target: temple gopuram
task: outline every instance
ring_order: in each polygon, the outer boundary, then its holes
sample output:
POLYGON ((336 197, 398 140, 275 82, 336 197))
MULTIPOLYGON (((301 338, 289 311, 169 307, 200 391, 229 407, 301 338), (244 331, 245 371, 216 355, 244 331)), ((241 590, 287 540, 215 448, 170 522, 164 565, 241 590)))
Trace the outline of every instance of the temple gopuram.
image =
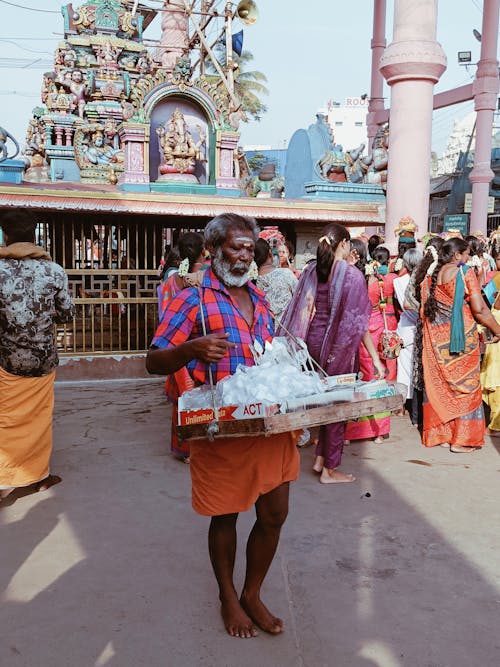
MULTIPOLYGON (((234 90, 231 29, 252 3, 224 4, 224 13, 214 12, 214 20, 221 22, 226 49, 225 64, 207 65, 213 53, 207 38, 207 12, 218 3, 193 0, 169 0, 156 11, 126 0, 88 0, 77 6, 69 4, 61 8, 64 36, 55 49, 53 70, 42 75, 40 102, 29 119, 25 145, 19 157, 0 161, 0 209, 22 206, 33 209, 38 221, 37 239, 66 270, 78 309, 74 323, 57 331, 63 362, 59 375, 70 362, 79 366, 78 377, 96 357, 106 355, 119 365, 122 357, 143 357, 157 323, 158 268, 166 247, 172 246, 180 232, 190 229, 201 230, 214 215, 230 210, 255 217, 261 226, 275 226, 297 249, 296 262, 299 270, 314 253, 319 230, 332 220, 354 227, 377 227, 385 222, 384 193, 360 189, 357 197, 346 187, 341 197, 332 195, 326 182, 290 198, 282 186, 278 196, 251 196, 247 188, 250 175, 243 151, 239 148, 240 124, 248 119, 234 90), (161 36, 153 46, 143 33, 154 18, 161 20, 161 36), (203 4, 206 13, 194 11, 203 4)), ((292 157, 300 162, 300 149, 292 157)))

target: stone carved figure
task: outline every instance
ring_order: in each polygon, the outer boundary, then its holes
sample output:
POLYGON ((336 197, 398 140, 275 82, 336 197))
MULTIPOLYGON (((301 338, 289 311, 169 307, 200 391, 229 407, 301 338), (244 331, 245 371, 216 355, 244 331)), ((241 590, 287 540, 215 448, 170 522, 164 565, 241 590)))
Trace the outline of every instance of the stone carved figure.
POLYGON ((284 178, 277 176, 275 163, 270 162, 263 165, 256 176, 251 179, 250 196, 262 198, 280 198, 284 190, 285 183, 284 178))
POLYGON ((70 74, 62 75, 62 74, 57 77, 56 81, 61 84, 64 89, 70 91, 72 95, 75 108, 78 110, 78 116, 83 119, 86 102, 87 90, 87 86, 84 80, 83 74, 81 70, 75 69, 70 74))
POLYGON ((369 168, 364 179, 364 183, 377 184, 384 186, 387 180, 388 154, 389 140, 389 125, 386 123, 379 128, 373 140, 371 153, 368 157, 369 163, 369 168))
POLYGON ((345 182, 346 178, 345 173, 345 156, 341 145, 334 145, 332 149, 327 151, 323 157, 318 160, 314 167, 315 174, 320 178, 324 180, 337 181, 345 182))
POLYGON ((116 149, 111 146, 106 144, 104 140, 104 134, 102 130, 96 130, 91 136, 90 144, 84 145, 84 153, 88 160, 90 162, 95 165, 105 166, 109 166, 123 160, 123 154, 120 149, 116 149))
POLYGON ((160 152, 162 161, 160 165, 160 173, 165 174, 172 173, 189 174, 193 174, 195 170, 196 160, 206 160, 202 150, 205 144, 206 137, 201 127, 197 126, 200 136, 200 140, 195 143, 189 128, 181 111, 177 107, 167 122, 163 125, 158 127, 156 131, 159 139, 160 152))
POLYGON ((344 170, 347 182, 358 183, 363 182, 364 177, 369 168, 369 163, 366 162, 366 158, 363 158, 362 154, 365 147, 364 142, 357 148, 352 150, 346 151, 344 156, 345 162, 344 170))
POLYGON ((55 82, 56 73, 52 72, 47 72, 43 74, 42 88, 41 91, 41 99, 42 103, 46 105, 49 109, 52 107, 55 100, 58 94, 58 88, 55 82))
POLYGON ((336 182, 344 182, 374 184, 384 187, 387 180, 388 152, 389 134, 388 123, 379 128, 373 140, 371 153, 365 157, 362 153, 366 145, 362 144, 357 148, 344 152, 341 146, 335 145, 322 156, 316 163, 314 167, 315 174, 321 179, 336 182))
POLYGON ((19 152, 19 145, 17 141, 7 130, 0 126, 0 162, 16 157, 19 152), (15 152, 11 155, 8 154, 7 142, 8 140, 12 141, 15 147, 15 152))
POLYGON ((29 121, 29 123, 26 138, 26 144, 25 153, 31 155, 39 155, 43 158, 45 151, 45 143, 46 139, 40 119, 35 117, 29 121))
POLYGON ((136 67, 137 71, 142 75, 150 73, 152 68, 152 61, 149 53, 141 54, 137 60, 136 67))
POLYGON ((247 122, 248 118, 241 106, 240 108, 236 110, 229 113, 229 124, 232 129, 237 130, 239 126, 240 121, 243 122, 247 122))
POLYGON ((55 65, 58 70, 60 67, 73 68, 76 66, 77 59, 77 55, 75 51, 70 44, 65 43, 64 46, 60 47, 56 50, 55 59, 55 65))
POLYGON ((113 46, 110 40, 108 40, 102 45, 98 46, 96 50, 97 62, 98 66, 102 68, 110 68, 114 69, 118 68, 118 56, 120 52, 120 49, 113 46))

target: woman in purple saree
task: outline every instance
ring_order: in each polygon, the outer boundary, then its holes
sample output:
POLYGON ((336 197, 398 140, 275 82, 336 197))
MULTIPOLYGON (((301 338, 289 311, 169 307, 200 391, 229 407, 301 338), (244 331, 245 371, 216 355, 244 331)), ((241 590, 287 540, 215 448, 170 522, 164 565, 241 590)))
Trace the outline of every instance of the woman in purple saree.
MULTIPOLYGON (((330 376, 353 372, 359 343, 363 342, 373 360, 376 371, 383 376, 383 368, 369 333, 368 325, 371 308, 364 276, 357 268, 347 263, 350 250, 350 236, 347 230, 340 225, 333 223, 325 228, 318 244, 316 261, 310 262, 302 272, 294 295, 284 314, 282 321, 283 329, 277 328, 277 335, 289 333, 306 341, 310 355, 330 376)), ((326 484, 355 481, 354 475, 339 470, 344 441, 345 422, 320 426, 319 438, 313 470, 321 474, 320 482, 326 484)))

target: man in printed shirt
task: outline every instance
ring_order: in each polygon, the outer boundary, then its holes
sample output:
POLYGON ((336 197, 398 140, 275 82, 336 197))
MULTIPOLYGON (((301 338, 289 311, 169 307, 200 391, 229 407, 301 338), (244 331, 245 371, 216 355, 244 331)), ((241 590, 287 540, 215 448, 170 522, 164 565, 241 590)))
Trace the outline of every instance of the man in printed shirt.
POLYGON ((54 323, 67 323, 74 317, 74 305, 67 288, 67 278, 62 267, 53 262, 46 251, 35 244, 35 223, 30 212, 19 210, 3 213, 0 220, 6 246, 0 249, 0 501, 17 488, 34 486, 34 490, 41 490, 61 479, 49 475, 49 463, 52 447, 52 418, 54 398, 53 387, 58 358, 54 338, 54 323))
MULTIPOLYGON (((294 434, 287 433, 265 438, 247 437, 191 441, 190 448, 193 508, 201 515, 212 516, 209 531, 209 553, 219 588, 222 616, 227 632, 232 636, 246 638, 257 636, 256 626, 274 635, 283 631, 283 622, 269 611, 260 598, 260 589, 276 551, 281 529, 288 512, 289 482, 298 477, 299 463, 294 434), (248 539, 246 573, 243 589, 239 599, 234 586, 233 573, 236 549, 236 525, 238 514, 256 504, 256 521, 248 539)), ((256 340, 263 344, 272 338, 274 331, 273 322, 263 294, 249 282, 249 271, 259 230, 254 219, 232 214, 224 214, 212 220, 205 229, 205 245, 211 255, 211 268, 205 272, 200 288, 188 288, 182 291, 170 302, 153 339, 146 363, 149 372, 171 374, 185 365, 197 385, 209 383, 208 368, 212 367, 214 382, 234 373, 239 364, 254 365, 249 346, 256 340), (200 311, 203 307, 206 331, 204 336, 200 311)))

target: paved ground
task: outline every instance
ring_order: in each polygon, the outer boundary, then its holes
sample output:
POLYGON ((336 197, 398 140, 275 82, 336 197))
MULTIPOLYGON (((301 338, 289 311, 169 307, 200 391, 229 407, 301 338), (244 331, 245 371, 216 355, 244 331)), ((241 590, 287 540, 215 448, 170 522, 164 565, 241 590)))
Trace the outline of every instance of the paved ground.
MULTIPOLYGON (((0 663, 1 667, 372 667, 497 667, 500 663, 500 530, 500 443, 468 456, 452 454, 443 449, 425 450, 406 418, 394 417, 391 438, 383 444, 361 443, 346 448, 343 467, 359 476, 357 483, 322 487, 310 471, 312 450, 302 450, 302 476, 293 486, 290 516, 264 591, 269 606, 286 620, 286 631, 282 636, 240 640, 226 636, 219 617, 215 583, 209 567, 206 545, 207 520, 191 511, 189 468, 168 456, 166 441, 169 422, 159 380, 67 384, 57 385, 53 472, 61 474, 63 482, 44 493, 24 497, 0 511, 1 549, 0 663)), ((245 537, 252 524, 250 512, 240 518, 240 532, 245 537)), ((242 538, 236 576, 242 582, 242 538)))

